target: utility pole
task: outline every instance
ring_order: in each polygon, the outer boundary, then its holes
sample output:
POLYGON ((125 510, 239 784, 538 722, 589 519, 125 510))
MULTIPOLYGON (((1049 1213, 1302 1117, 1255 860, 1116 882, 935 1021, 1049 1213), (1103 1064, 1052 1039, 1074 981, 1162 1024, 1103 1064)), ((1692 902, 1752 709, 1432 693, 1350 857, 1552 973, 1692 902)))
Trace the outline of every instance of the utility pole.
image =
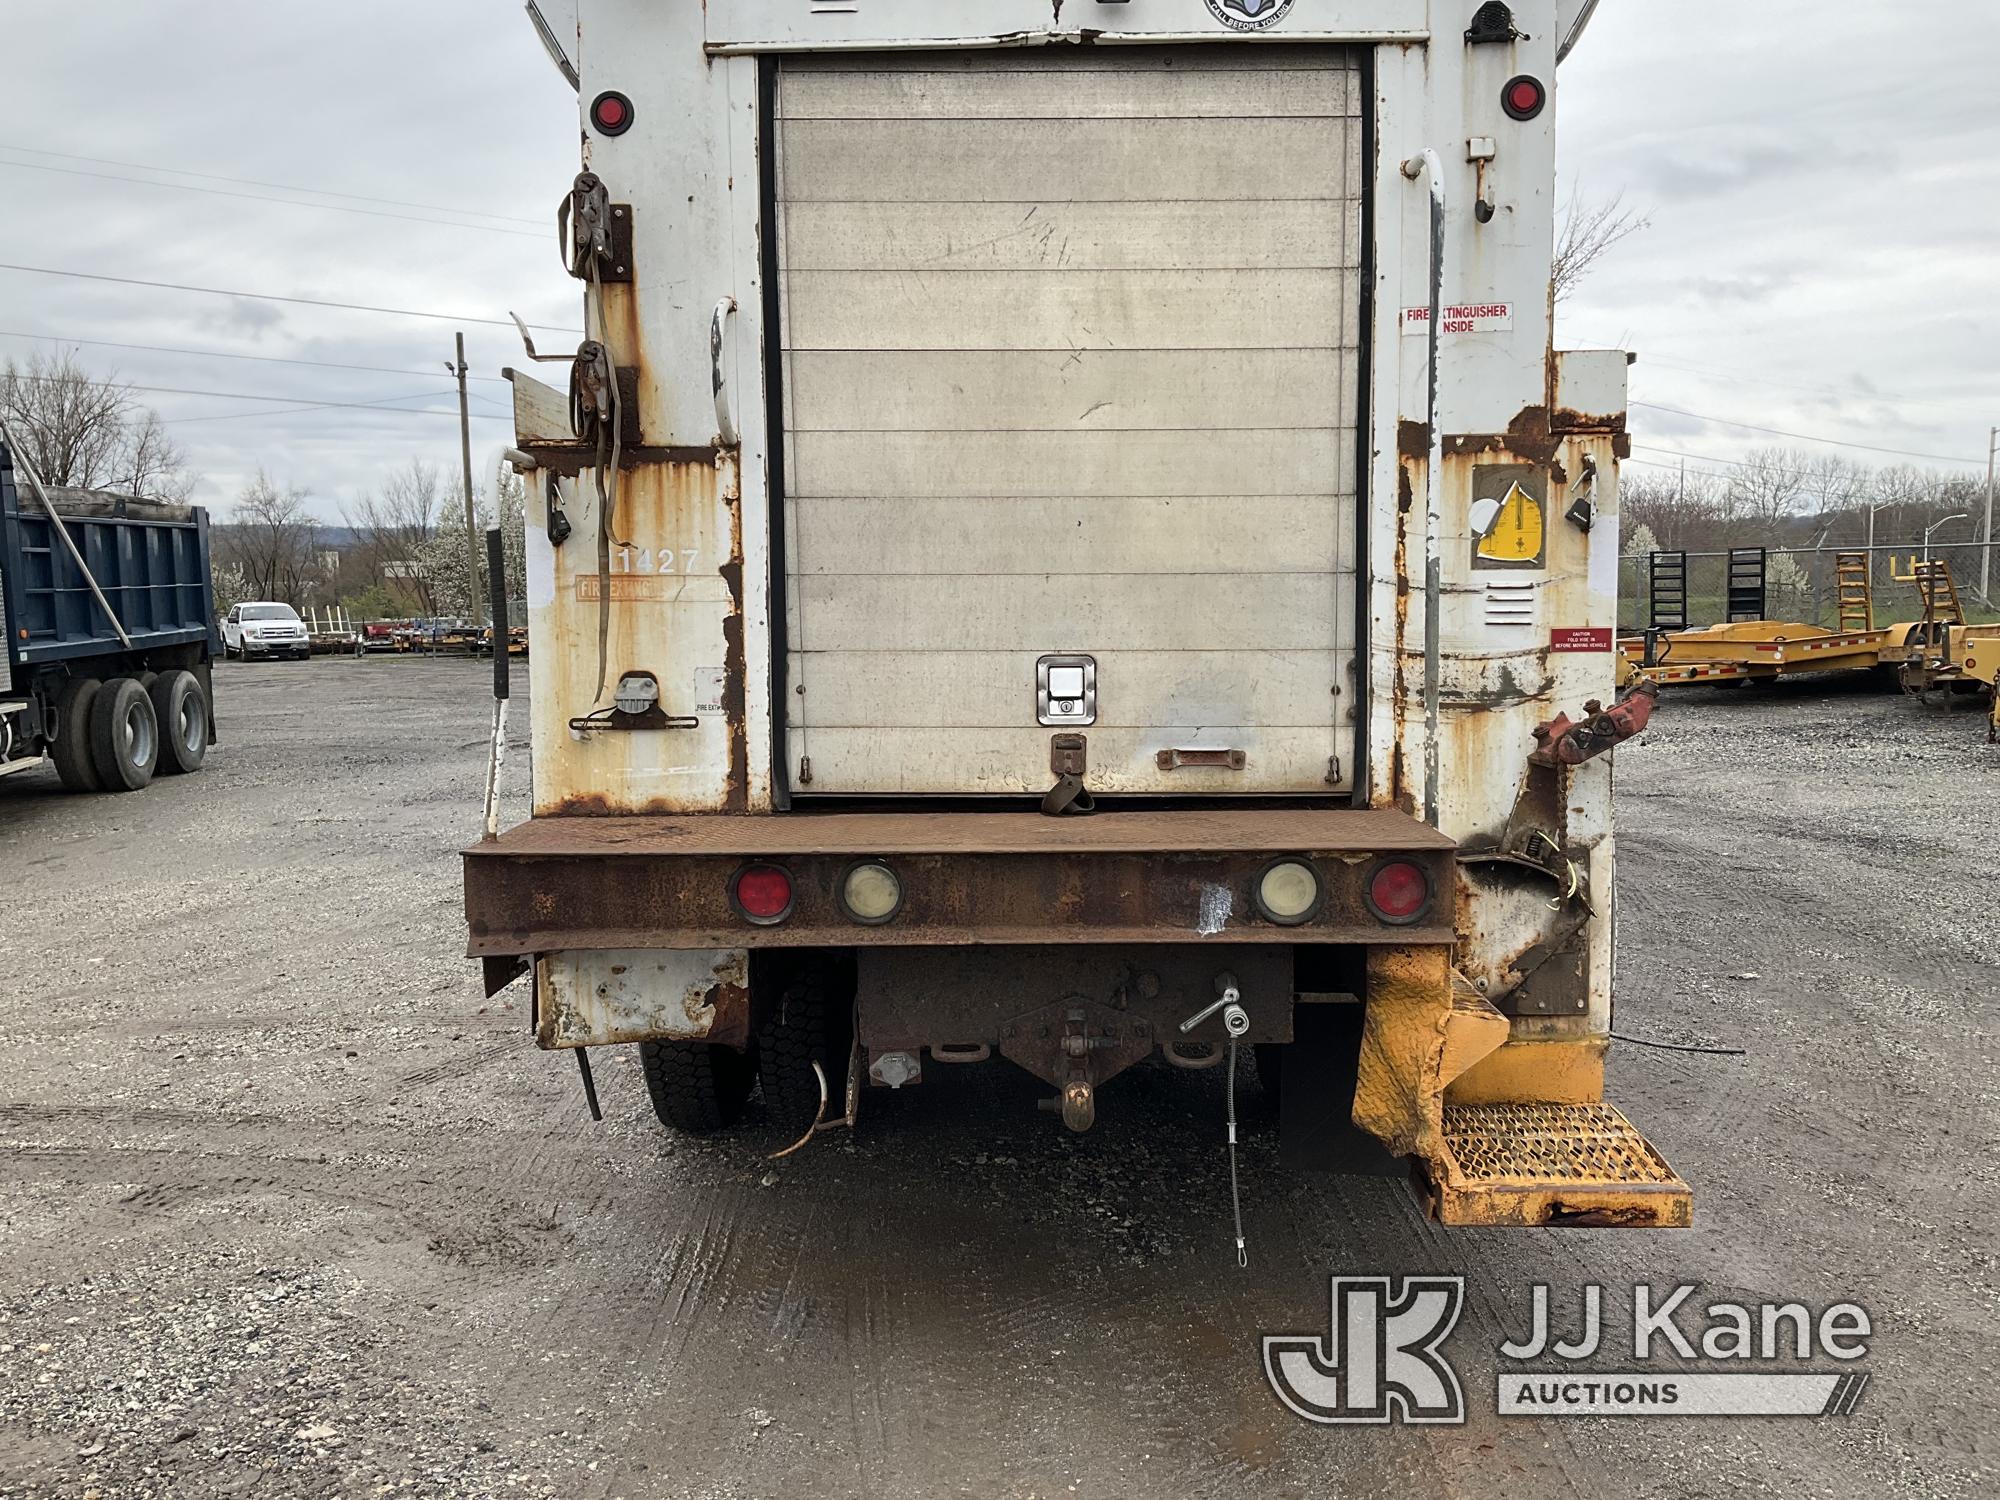
POLYGON ((480 548, 476 519, 471 457, 467 379, 468 367, 465 357, 464 335, 461 331, 456 337, 456 360, 448 366, 457 379, 461 426, 464 510, 471 597, 471 623, 476 627, 485 622, 479 572, 480 548))
POLYGON ((1990 592, 1991 570, 1994 540, 1995 476, 1996 453, 2000 453, 2000 425, 1989 431, 1989 456, 1980 580, 1980 599, 1990 609, 1992 604, 1992 596, 1990 592))

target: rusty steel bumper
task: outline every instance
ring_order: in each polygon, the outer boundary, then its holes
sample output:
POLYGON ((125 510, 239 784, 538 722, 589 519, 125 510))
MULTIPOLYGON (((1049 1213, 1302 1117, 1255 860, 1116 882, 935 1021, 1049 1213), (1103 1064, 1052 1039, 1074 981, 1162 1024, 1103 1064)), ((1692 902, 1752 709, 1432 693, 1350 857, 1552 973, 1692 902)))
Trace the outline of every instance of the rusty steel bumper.
POLYGON ((974 812, 539 818, 464 852, 469 955, 489 959, 578 950, 1157 942, 1448 945, 1453 942, 1454 842, 1398 811, 1301 809, 1108 812, 1081 818, 974 812), (1305 859, 1318 871, 1326 900, 1318 913, 1300 926, 1279 926, 1258 915, 1250 892, 1265 865, 1281 856, 1305 859), (1390 856, 1422 866, 1431 877, 1432 904, 1413 924, 1390 925, 1372 913, 1364 896, 1375 863, 1390 856), (903 907, 886 925, 865 925, 846 917, 835 894, 846 871, 861 858, 887 862, 903 882, 903 907), (793 878, 792 912, 777 925, 756 925, 735 910, 728 893, 733 875, 749 862, 779 863, 793 878))

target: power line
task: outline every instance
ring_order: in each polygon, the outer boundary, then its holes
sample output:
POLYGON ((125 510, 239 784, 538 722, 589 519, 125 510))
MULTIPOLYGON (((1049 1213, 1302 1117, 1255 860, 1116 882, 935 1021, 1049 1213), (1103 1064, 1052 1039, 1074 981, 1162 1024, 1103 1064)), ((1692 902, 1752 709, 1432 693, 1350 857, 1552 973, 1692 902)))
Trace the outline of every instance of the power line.
MULTIPOLYGON (((174 291, 422 319, 445 322, 505 328, 515 327, 512 321, 290 296, 181 284, 0 262, 1 270, 174 291)), ((530 328, 551 332, 576 335, 582 330, 530 323, 530 328)))
MULTIPOLYGON (((318 411, 350 408, 357 405, 395 415, 456 418, 457 412, 445 409, 409 408, 378 405, 374 403, 313 403, 272 409, 180 418, 163 419, 162 425, 184 425, 203 422, 269 418, 318 411)), ((473 412, 472 421, 505 422, 510 418, 473 412)), ((424 397, 450 396, 456 393, 451 391, 431 391, 417 394, 424 397)), ((418 399, 414 396, 388 399, 418 399)))
MULTIPOLYGON (((1764 473, 1816 481, 1822 477, 1816 470, 1691 453, 1644 444, 1634 444, 1635 451, 1665 455, 1697 463, 1726 465, 1733 469, 1755 469, 1764 473)), ((1709 469, 1690 468, 1686 472, 1732 482, 1738 475, 1709 469)), ((1658 463, 1650 460, 1632 459, 1631 462, 1662 469, 1678 470, 1683 465, 1658 463)))
MULTIPOLYGON (((1765 472, 1793 477, 1808 478, 1818 477, 1813 470, 1773 464, 1690 453, 1646 444, 1634 444, 1634 450, 1668 455, 1677 458, 1694 462, 1726 465, 1732 468, 1755 468, 1765 472)), ((1727 478, 1734 476, 1713 473, 1712 477, 1727 478)))
MULTIPOLYGON (((296 396, 280 396, 189 388, 165 387, 89 380, 84 383, 103 388, 121 389, 151 394, 167 394, 283 404, 308 400, 312 398, 296 396)), ((64 378, 57 377, 16 374, 13 378, 38 384, 64 384, 64 378)), ((372 401, 351 402, 327 401, 313 404, 328 406, 368 406, 376 403, 372 401)), ((380 398, 384 400, 411 400, 417 396, 380 398)), ((455 394, 455 390, 441 393, 417 393, 422 394, 455 394)))
POLYGON ((1692 419, 1764 434, 1893 456, 1978 466, 1984 462, 1958 457, 1910 451, 1852 442, 1741 422, 1645 401, 1631 401, 1630 406, 1687 417, 1692 419))
MULTIPOLYGON (((412 416, 456 417, 457 413, 446 409, 417 409, 398 406, 391 403, 455 395, 455 390, 434 390, 368 401, 304 401, 295 397, 274 397, 241 393, 138 386, 124 388, 147 393, 201 396, 223 399, 273 403, 273 409, 158 419, 163 426, 278 416, 325 410, 370 410, 412 416)), ((506 415, 472 414, 475 421, 501 422, 510 420, 506 415)), ((41 379, 21 375, 19 379, 41 379)), ((97 386, 103 382, 88 382, 97 386)))
POLYGON ((0 149, 96 165, 198 178, 204 180, 345 199, 349 201, 456 214, 467 217, 487 218, 538 228, 543 226, 539 220, 456 208, 432 203, 397 200, 287 184, 113 160, 4 143, 0 143, 0 149))
MULTIPOLYGON (((426 375, 429 371, 390 367, 379 367, 291 357, 264 356, 227 351, 192 349, 164 346, 150 346, 111 341, 38 335, 0 329, 0 336, 49 343, 196 357, 272 363, 358 372, 403 375, 426 375)), ((474 380, 498 384, 507 384, 503 377, 469 376, 474 380)))
MULTIPOLYGON (((398 397, 388 397, 366 402, 300 402, 267 409, 165 419, 162 425, 182 425, 190 423, 281 416, 295 412, 339 409, 346 410, 363 409, 387 411, 393 414, 443 416, 455 414, 443 409, 406 408, 389 403, 435 398, 452 392, 431 390, 398 397)), ((241 398, 286 401, 292 398, 241 398)), ((215 393, 219 398, 229 393, 215 393)))
MULTIPOLYGON (((1683 463, 1671 463, 1649 459, 1631 458, 1624 461, 1639 466, 1648 467, 1670 472, 1683 472, 1717 479, 1728 480, 1734 476, 1722 471, 1699 468, 1689 468, 1683 463)), ((1667 451, 1647 449, 1643 451, 1667 451)))
MULTIPOLYGON (((410 415, 454 416, 454 412, 443 410, 412 410, 387 404, 456 394, 455 389, 414 393, 410 395, 359 401, 310 401, 306 398, 199 389, 150 386, 88 380, 85 384, 108 389, 119 389, 150 394, 165 394, 270 403, 282 409, 277 411, 244 412, 162 419, 164 425, 259 416, 282 415, 292 411, 379 409, 410 415)), ((12 378, 39 384, 61 384, 61 377, 36 376, 16 373, 12 378)), ((502 421, 507 417, 478 414, 475 420, 502 421)))
POLYGON ((42 163, 0 161, 0 166, 74 176, 98 180, 170 189, 265 203, 372 217, 515 236, 548 239, 550 234, 522 229, 429 217, 342 204, 316 203, 188 183, 167 182, 42 163))

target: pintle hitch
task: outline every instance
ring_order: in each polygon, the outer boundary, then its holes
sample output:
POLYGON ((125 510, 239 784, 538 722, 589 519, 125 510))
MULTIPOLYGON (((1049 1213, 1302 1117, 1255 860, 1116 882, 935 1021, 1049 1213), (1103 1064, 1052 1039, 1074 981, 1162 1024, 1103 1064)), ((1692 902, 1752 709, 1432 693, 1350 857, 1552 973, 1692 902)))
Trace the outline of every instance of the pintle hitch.
POLYGON ((1656 684, 1643 679, 1608 710, 1596 699, 1585 704, 1585 718, 1577 722, 1564 713, 1536 727, 1534 733, 1539 746, 1529 757, 1532 766, 1578 766, 1605 753, 1646 729, 1659 698, 1656 684))

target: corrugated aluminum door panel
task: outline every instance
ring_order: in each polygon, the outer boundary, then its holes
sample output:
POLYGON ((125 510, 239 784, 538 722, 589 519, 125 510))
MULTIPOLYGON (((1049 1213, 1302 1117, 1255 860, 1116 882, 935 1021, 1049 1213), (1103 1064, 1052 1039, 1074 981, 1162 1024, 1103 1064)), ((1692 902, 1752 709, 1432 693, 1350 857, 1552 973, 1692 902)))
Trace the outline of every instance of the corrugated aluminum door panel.
POLYGON ((1098 661, 1099 717, 1086 733, 1093 790, 1180 793, 1322 792, 1353 777, 1361 144, 1358 64, 1340 49, 1120 49, 792 59, 778 76, 777 199, 785 454, 789 756, 792 786, 805 793, 1042 793, 1051 783, 1048 728, 1037 724, 1035 663, 1046 654, 1089 654, 1098 661), (1242 749, 1244 768, 1160 768, 1161 750, 1242 749))

